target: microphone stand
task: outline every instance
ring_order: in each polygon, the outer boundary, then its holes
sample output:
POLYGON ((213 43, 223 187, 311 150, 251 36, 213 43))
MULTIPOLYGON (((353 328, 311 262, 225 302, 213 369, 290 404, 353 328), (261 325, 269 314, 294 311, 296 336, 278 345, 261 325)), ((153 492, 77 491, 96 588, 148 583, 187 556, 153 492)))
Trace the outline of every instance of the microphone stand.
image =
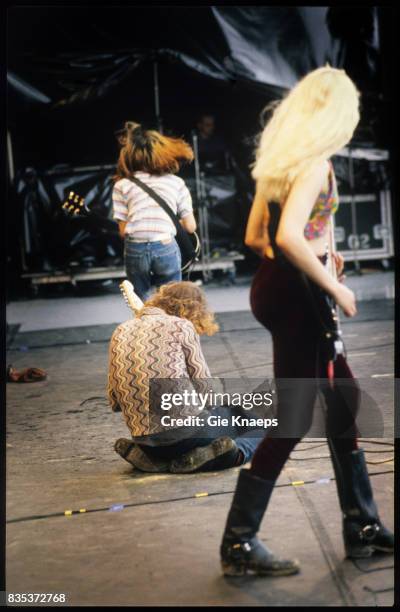
POLYGON ((155 114, 157 125, 158 130, 162 135, 163 131, 163 124, 161 115, 160 110, 160 104, 159 83, 158 64, 156 55, 153 60, 153 74, 154 96, 154 102, 155 114))
POLYGON ((199 234, 201 246, 201 259, 203 279, 205 283, 211 279, 210 260, 210 251, 209 228, 208 212, 206 198, 206 191, 205 186, 204 173, 200 171, 198 148, 198 137, 194 129, 192 132, 192 140, 194 155, 195 181, 196 187, 196 201, 198 210, 199 226, 199 234))

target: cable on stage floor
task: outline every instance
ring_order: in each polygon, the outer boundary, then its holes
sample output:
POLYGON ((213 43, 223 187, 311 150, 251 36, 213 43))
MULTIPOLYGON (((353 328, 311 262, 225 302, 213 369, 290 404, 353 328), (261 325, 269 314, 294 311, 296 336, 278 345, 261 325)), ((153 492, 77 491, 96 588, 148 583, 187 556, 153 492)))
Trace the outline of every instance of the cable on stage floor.
POLYGON ((378 606, 378 602, 377 595, 381 593, 391 592, 394 591, 394 586, 392 587, 387 587, 389 588, 375 590, 367 586, 363 586, 363 589, 373 595, 374 599, 375 606, 378 606))
MULTIPOLYGON (((330 455, 323 456, 297 457, 293 457, 291 453, 289 460, 296 461, 307 461, 323 459, 331 459, 330 455)), ((78 405, 82 406, 91 401, 104 402, 105 405, 108 405, 108 399, 103 396, 94 396, 85 399, 78 405)), ((295 453, 307 451, 326 446, 326 441, 321 443, 317 444, 311 448, 296 448, 295 453)), ((394 461, 394 457, 381 461, 366 461, 367 464, 376 465, 387 463, 394 461)), ((381 442, 377 442, 365 439, 359 439, 363 443, 365 442, 389 445, 393 447, 395 443, 381 442)), ((380 450, 365 449, 365 454, 372 453, 384 453, 389 451, 380 450)), ((310 444, 315 442, 306 440, 298 443, 300 444, 310 444)))
MULTIPOLYGON (((249 366, 244 366, 233 370, 231 369, 228 371, 218 372, 214 374, 215 377, 229 375, 233 372, 239 372, 247 370, 251 370, 267 367, 273 366, 273 361, 269 362, 264 362, 256 364, 249 366)), ((356 351, 363 350, 368 350, 372 348, 384 348, 388 346, 393 346, 393 343, 386 345, 380 345, 376 347, 370 346, 372 347, 361 347, 356 351)), ((350 356, 352 352, 356 352, 351 350, 347 352, 350 356)))
POLYGON ((359 440, 363 443, 377 444, 384 445, 389 445, 393 447, 394 447, 394 442, 389 442, 373 439, 359 438, 359 440))
MULTIPOLYGON (((325 455, 302 457, 293 456, 293 454, 299 452, 303 452, 307 450, 313 450, 319 447, 326 446, 327 442, 325 442, 309 448, 305 447, 300 449, 297 448, 290 454, 289 459, 291 461, 307 461, 323 459, 329 459, 332 457, 329 455, 325 455)), ((368 449, 364 449, 365 455, 372 454, 385 454, 391 452, 393 447, 394 447, 394 443, 384 442, 377 442, 378 444, 381 443, 392 447, 389 449, 385 450, 368 449)), ((390 463, 394 461, 394 456, 380 461, 365 460, 368 465, 378 465, 386 463, 390 463)), ((376 442, 373 440, 369 440, 360 438, 359 440, 363 445, 366 441, 370 444, 374 444, 376 442)), ((303 441, 298 444, 310 444, 312 441, 303 441)))
MULTIPOLYGON (((141 507, 151 505, 155 505, 202 498, 230 494, 235 492, 231 491, 203 492, 199 492, 193 495, 175 498, 142 502, 122 504, 115 504, 111 506, 89 509, 72 510, 70 509, 60 512, 51 513, 40 515, 34 515, 7 520, 6 523, 9 524, 25 522, 36 520, 40 520, 48 518, 64 517, 70 517, 76 515, 88 514, 98 512, 104 512, 122 510, 126 508, 141 507)), ((316 480, 296 481, 275 485, 275 488, 281 488, 301 486, 312 484, 327 484, 328 482, 335 481, 335 478, 322 477, 316 480)), ((379 475, 392 474, 393 470, 370 474, 371 477, 379 475)))
MULTIPOLYGON (((307 443, 306 441, 302 441, 296 446, 296 451, 294 452, 303 452, 309 450, 313 450, 317 448, 319 448, 323 446, 326 446, 326 442, 321 443, 317 444, 311 448, 297 448, 297 446, 298 446, 303 443, 307 443)), ((310 443, 312 443, 311 441, 310 443)))
POLYGON ((352 562, 355 567, 361 572, 366 574, 375 573, 375 572, 387 570, 394 569, 394 564, 389 566, 385 566, 373 568, 364 568, 360 565, 360 561, 357 559, 351 559, 352 562))
MULTIPOLYGON (((330 455, 325 455, 327 456, 320 456, 304 457, 300 458, 296 457, 289 457, 288 460, 293 461, 307 461, 323 459, 331 459, 330 455)), ((366 460, 367 465, 378 465, 386 463, 390 463, 394 461, 394 456, 391 458, 379 461, 376 461, 366 460)), ((366 455, 369 451, 365 451, 366 455)), ((381 451, 379 452, 383 452, 385 451, 381 451)))
POLYGON ((324 459, 329 459, 331 458, 330 455, 320 456, 301 457, 292 457, 292 455, 290 455, 288 459, 288 460, 293 461, 306 461, 324 459))
POLYGON ((386 449, 380 450, 364 449, 364 452, 370 454, 385 454, 391 452, 392 449, 384 450, 386 449))
POLYGON ((125 505, 123 504, 118 504, 111 506, 109 509, 110 512, 117 512, 122 511, 125 507, 125 505))
POLYGON ((80 402, 79 406, 82 406, 91 401, 96 401, 104 404, 107 405, 109 404, 109 401, 107 397, 103 396, 94 396, 92 397, 86 398, 86 399, 81 402, 80 402))
MULTIPOLYGON (((390 442, 373 439, 369 439, 360 437, 358 440, 360 443, 364 444, 365 442, 369 443, 374 444, 374 443, 384 445, 394 446, 394 442, 390 442)), ((305 444, 315 444, 314 440, 312 439, 302 439, 299 443, 298 445, 305 444)), ((326 444, 326 442, 322 442, 321 444, 326 444)))

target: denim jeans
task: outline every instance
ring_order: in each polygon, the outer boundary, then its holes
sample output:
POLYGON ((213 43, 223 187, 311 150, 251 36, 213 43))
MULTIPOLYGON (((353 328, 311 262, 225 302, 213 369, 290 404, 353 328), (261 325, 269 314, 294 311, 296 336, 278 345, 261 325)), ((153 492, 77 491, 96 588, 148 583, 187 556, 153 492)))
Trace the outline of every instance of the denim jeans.
MULTIPOLYGON (((157 459, 172 460, 196 448, 211 445, 213 438, 188 438, 175 444, 167 446, 158 446, 156 447, 144 445, 139 445, 142 450, 152 458, 157 459)), ((236 438, 232 436, 235 441, 237 448, 243 453, 243 464, 249 462, 252 458, 258 446, 262 439, 262 435, 265 435, 265 430, 258 432, 256 437, 247 437, 245 434, 236 438)), ((207 463, 207 468, 212 472, 213 464, 213 460, 207 463)), ((230 467, 235 467, 236 463, 234 458, 230 467)), ((220 435, 227 435, 224 427, 224 433, 220 435)), ((214 440, 220 436, 215 435, 214 440)))
POLYGON ((182 280, 181 267, 181 255, 179 247, 175 239, 169 243, 165 244, 159 241, 153 242, 135 242, 127 237, 125 240, 125 262, 127 278, 133 284, 135 291, 140 298, 144 301, 149 298, 151 285, 160 286, 169 282, 182 280))
MULTIPOLYGON (((235 440, 236 446, 242 453, 244 458, 243 464, 251 460, 259 444, 264 438, 266 433, 266 429, 247 429, 243 427, 240 430, 233 425, 219 427, 211 426, 202 427, 201 436, 195 436, 200 432, 195 432, 191 437, 189 431, 187 437, 173 444, 153 446, 155 445, 138 444, 146 454, 155 459, 168 460, 172 460, 198 447, 207 446, 215 439, 221 437, 230 437, 235 440)), ((219 407, 212 411, 213 414, 228 418, 233 414, 243 414, 235 407, 219 407)), ((208 469, 212 470, 212 460, 208 464, 208 469)), ((231 468, 235 465, 233 460, 231 468)))

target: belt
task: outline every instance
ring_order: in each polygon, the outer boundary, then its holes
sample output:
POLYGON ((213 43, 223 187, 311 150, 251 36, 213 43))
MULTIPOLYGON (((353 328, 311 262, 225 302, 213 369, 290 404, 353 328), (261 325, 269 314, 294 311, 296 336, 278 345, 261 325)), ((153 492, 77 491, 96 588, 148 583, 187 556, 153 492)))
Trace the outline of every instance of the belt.
POLYGON ((139 243, 145 243, 160 242, 163 244, 168 244, 172 242, 172 238, 170 238, 162 240, 157 240, 135 239, 128 235, 126 235, 126 237, 130 242, 139 243))

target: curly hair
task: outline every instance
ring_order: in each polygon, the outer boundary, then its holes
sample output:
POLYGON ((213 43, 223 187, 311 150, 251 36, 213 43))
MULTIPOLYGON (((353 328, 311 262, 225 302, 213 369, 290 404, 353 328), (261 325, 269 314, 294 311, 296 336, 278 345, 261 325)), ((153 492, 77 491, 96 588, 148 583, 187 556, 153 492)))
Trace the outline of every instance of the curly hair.
POLYGON ((146 130, 139 124, 132 122, 126 122, 124 128, 116 133, 121 147, 115 177, 115 181, 125 178, 130 178, 136 171, 143 171, 153 175, 174 174, 179 171, 181 163, 187 163, 192 161, 194 157, 192 147, 182 139, 169 137, 154 130, 146 130))
POLYGON ((194 283, 187 281, 171 282, 160 287, 156 294, 150 298, 145 302, 145 306, 159 307, 167 313, 167 314, 187 319, 192 322, 198 334, 211 336, 217 332, 219 327, 215 321, 214 314, 209 310, 204 292, 194 283))

